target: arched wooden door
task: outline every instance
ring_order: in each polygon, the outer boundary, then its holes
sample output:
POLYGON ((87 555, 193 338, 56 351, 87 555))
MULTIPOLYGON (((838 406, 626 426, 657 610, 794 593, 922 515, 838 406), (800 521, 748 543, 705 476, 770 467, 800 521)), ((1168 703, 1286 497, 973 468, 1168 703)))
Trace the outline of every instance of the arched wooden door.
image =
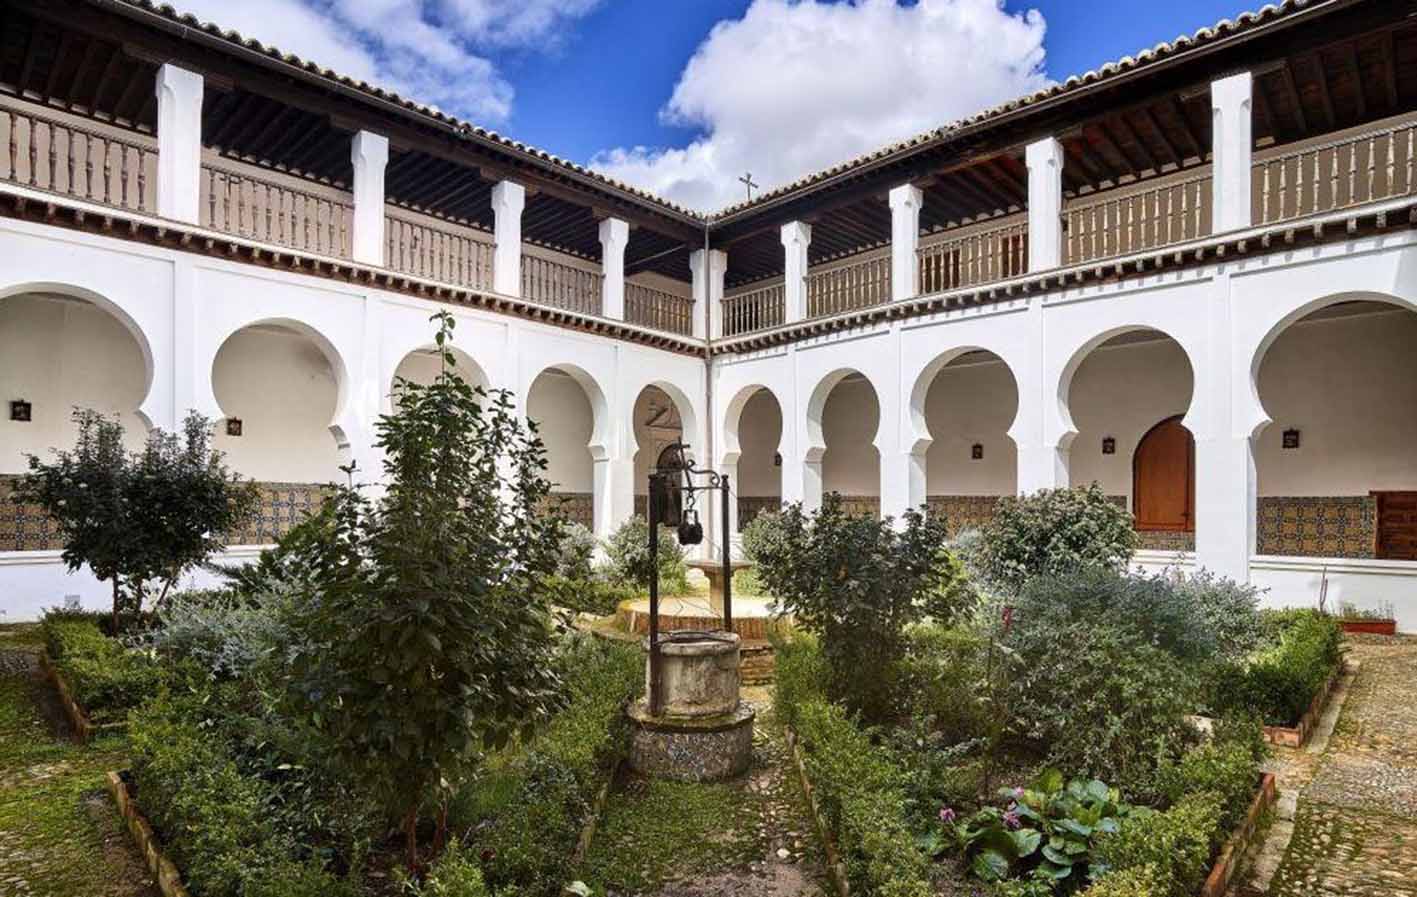
POLYGON ((1137 530, 1194 532, 1195 479, 1195 447, 1192 435, 1181 423, 1183 417, 1177 416, 1163 421, 1147 432, 1138 445, 1134 457, 1133 511, 1137 530))

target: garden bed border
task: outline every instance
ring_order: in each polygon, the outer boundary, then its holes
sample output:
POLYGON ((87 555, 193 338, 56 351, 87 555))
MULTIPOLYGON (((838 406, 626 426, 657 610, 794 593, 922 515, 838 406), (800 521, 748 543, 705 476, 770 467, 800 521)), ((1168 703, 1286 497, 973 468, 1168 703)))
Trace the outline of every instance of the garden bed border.
POLYGON ((1396 635, 1396 619, 1340 619, 1339 623, 1345 633, 1356 634, 1370 634, 1392 636, 1396 635))
POLYGON ((849 897, 849 880, 845 865, 840 856, 834 835, 822 815, 808 774, 799 739, 791 726, 784 726, 785 739, 798 774, 800 784, 808 805, 812 820, 826 855, 828 875, 839 897, 849 897))
POLYGON ((72 690, 58 667, 45 650, 40 652, 39 659, 40 665, 46 676, 59 694, 61 703, 77 740, 82 743, 88 742, 97 734, 112 732, 119 732, 127 728, 125 722, 114 722, 99 724, 94 724, 74 697, 72 690))
POLYGON ((1259 789, 1252 801, 1245 817, 1231 836, 1222 847, 1200 892, 1199 897, 1224 897, 1245 856, 1265 814, 1272 808, 1277 799, 1277 780, 1274 773, 1263 773, 1259 782, 1259 789))
POLYGON ((157 885, 163 897, 190 897, 176 866, 166 855, 151 826, 139 811, 125 783, 118 772, 110 770, 107 774, 108 787, 134 841, 157 885))
POLYGON ((1272 726, 1263 726, 1263 736, 1268 743, 1279 746, 1293 748, 1301 748, 1306 744, 1324 713, 1335 689, 1347 670, 1346 660, 1340 659, 1323 686, 1313 699, 1309 707, 1294 727, 1272 726))

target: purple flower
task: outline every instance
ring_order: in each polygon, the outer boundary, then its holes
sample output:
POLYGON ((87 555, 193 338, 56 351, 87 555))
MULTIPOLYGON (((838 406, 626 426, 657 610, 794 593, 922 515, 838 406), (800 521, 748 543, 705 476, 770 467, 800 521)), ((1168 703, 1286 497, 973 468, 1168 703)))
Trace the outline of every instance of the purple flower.
POLYGON ((1009 811, 1004 814, 1003 819, 1008 828, 1017 830, 1021 825, 1021 821, 1019 815, 1013 811, 1009 811))
POLYGON ((956 818, 956 813, 951 807, 942 807, 939 812, 939 818, 941 822, 946 824, 954 822, 956 818))
POLYGON ((1021 787, 1015 787, 1012 791, 1013 796, 1016 800, 1020 800, 1024 797, 1025 789, 1021 787))

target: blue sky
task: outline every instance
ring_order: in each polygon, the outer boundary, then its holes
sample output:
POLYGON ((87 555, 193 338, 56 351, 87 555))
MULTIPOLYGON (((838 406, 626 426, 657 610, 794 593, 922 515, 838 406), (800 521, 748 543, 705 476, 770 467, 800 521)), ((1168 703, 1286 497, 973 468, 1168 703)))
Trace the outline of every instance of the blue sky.
POLYGON ((768 188, 1038 88, 1239 12, 1236 0, 712 0, 241 0, 176 0, 187 11, 341 71, 385 86, 695 208, 708 210, 742 198, 736 178, 748 169, 768 188))

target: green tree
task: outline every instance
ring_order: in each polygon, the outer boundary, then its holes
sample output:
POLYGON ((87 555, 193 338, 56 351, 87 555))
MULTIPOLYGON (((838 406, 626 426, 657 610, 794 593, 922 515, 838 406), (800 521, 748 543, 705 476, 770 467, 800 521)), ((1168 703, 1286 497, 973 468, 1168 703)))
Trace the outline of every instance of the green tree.
POLYGON ((185 418, 181 434, 152 430, 141 453, 125 452, 123 424, 90 409, 74 409, 78 437, 73 450, 56 450, 52 461, 29 455, 29 473, 21 481, 14 500, 37 505, 58 523, 65 545, 62 556, 71 572, 87 564, 99 580, 112 583, 114 628, 142 611, 146 599, 154 593, 157 607, 184 573, 205 562, 224 547, 224 534, 235 530, 254 512, 258 498, 253 483, 245 482, 225 467, 222 454, 212 449, 210 421, 193 411, 185 418))
POLYGON ((1062 576, 1088 569, 1124 570, 1138 544, 1130 513, 1107 497, 1096 483, 1084 488, 1045 490, 1020 498, 1003 498, 968 557, 988 587, 1000 590, 1005 596, 1016 596, 1028 580, 1039 575, 1062 576))
POLYGON ((476 768, 481 751, 505 745, 517 732, 526 733, 553 710, 561 688, 554 669, 555 627, 545 582, 554 573, 559 555, 562 521, 537 513, 549 493, 544 447, 533 426, 516 420, 509 392, 475 390, 457 376, 451 348, 453 318, 440 312, 436 342, 443 369, 429 386, 398 379, 396 412, 378 421, 379 445, 384 451, 385 493, 373 503, 351 487, 337 488, 323 545, 309 579, 307 599, 293 622, 300 634, 292 653, 291 699, 297 712, 327 741, 333 757, 403 826, 410 869, 419 868, 418 822, 426 811, 436 813, 433 853, 440 851, 445 837, 447 800, 476 768))

